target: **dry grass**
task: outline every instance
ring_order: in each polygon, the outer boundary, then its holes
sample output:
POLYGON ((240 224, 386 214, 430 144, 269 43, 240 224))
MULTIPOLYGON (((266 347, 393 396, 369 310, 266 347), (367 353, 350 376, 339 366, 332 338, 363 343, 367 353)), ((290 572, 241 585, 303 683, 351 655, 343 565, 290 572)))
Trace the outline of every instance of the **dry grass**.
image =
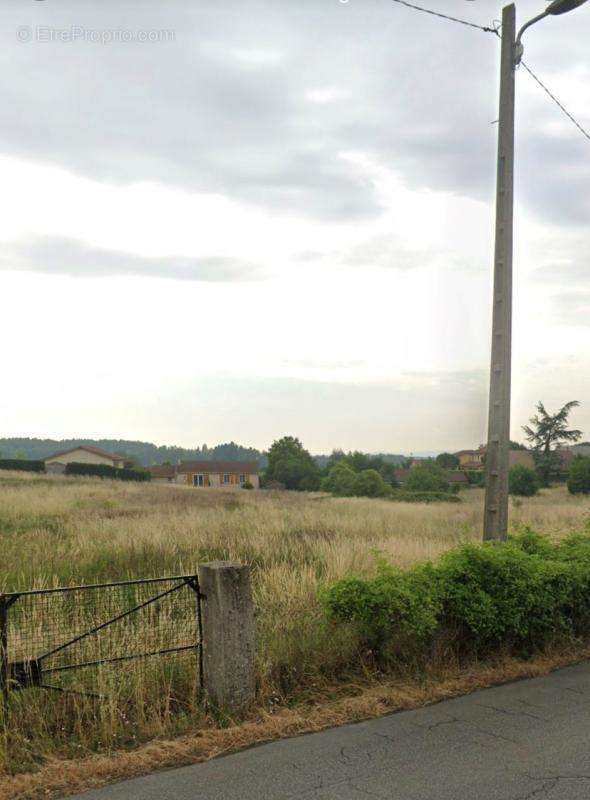
MULTIPOLYGON (((259 635, 259 709, 267 709, 253 727, 263 739, 277 734, 270 710, 310 697, 326 697, 327 687, 359 680, 353 669, 357 644, 348 633, 327 627, 317 602, 318 588, 349 573, 370 575, 375 567, 375 550, 400 567, 436 557, 459 542, 480 539, 483 493, 479 490, 466 491, 463 504, 407 504, 365 499, 338 499, 290 493, 223 492, 167 486, 5 473, 0 474, 0 540, 2 556, 0 589, 9 590, 193 572, 199 562, 212 559, 240 560, 252 566, 259 635)), ((165 700, 146 709, 146 700, 155 690, 127 669, 127 685, 135 686, 132 708, 127 697, 122 718, 122 698, 116 694, 100 709, 88 701, 73 702, 43 693, 24 693, 13 718, 11 734, 0 741, 0 769, 6 773, 38 770, 39 781, 66 758, 133 747, 155 738, 189 735, 186 759, 217 753, 216 746, 194 744, 205 741, 240 743, 242 733, 212 730, 213 722, 186 698, 181 715, 165 700)), ((562 487, 511 505, 511 526, 527 525, 556 537, 585 528, 590 518, 590 500, 570 497, 562 487)), ((286 732, 302 712, 301 730, 340 720, 318 711, 314 724, 306 712, 282 710, 286 732)), ((148 753, 183 750, 181 745, 146 745, 148 753)), ((144 763, 127 752, 120 763, 144 763)), ((165 675, 160 680, 182 682, 182 675, 165 675)), ((116 674, 104 677, 107 684, 117 680, 116 674)))
POLYGON ((295 708, 281 708, 274 711, 261 710, 239 724, 223 728, 207 726, 194 734, 173 739, 157 739, 132 751, 121 751, 74 760, 50 759, 36 772, 0 779, 0 800, 47 800, 65 796, 157 770, 202 762, 253 745, 402 711, 414 709, 509 681, 542 676, 560 667, 590 658, 590 644, 586 643, 558 652, 547 653, 526 662, 507 657, 462 668, 447 669, 445 673, 434 673, 420 681, 389 680, 367 686, 349 684, 334 692, 336 699, 327 693, 308 703, 301 703, 295 708))

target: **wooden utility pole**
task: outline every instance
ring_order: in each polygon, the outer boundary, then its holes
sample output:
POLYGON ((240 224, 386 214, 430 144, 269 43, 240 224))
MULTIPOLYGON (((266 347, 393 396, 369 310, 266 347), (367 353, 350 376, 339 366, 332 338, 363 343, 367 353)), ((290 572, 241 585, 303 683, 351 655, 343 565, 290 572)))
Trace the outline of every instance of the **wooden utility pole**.
POLYGON ((484 521, 484 540, 503 540, 507 537, 508 514, 508 487, 510 420, 512 313, 513 212, 515 99, 515 57, 516 13, 514 3, 503 8, 502 21, 502 36, 497 178, 492 340, 487 451, 486 456, 486 483, 484 521))

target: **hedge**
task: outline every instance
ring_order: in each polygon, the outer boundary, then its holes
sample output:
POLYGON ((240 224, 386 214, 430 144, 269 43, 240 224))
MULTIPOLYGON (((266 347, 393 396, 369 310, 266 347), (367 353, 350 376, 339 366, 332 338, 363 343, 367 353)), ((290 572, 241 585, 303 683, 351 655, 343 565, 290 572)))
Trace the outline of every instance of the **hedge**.
POLYGON ((43 461, 19 459, 0 459, 0 469, 5 470, 32 471, 30 472, 45 472, 45 465, 43 461))
POLYGON ((108 465, 72 462, 66 465, 65 471, 65 475, 91 476, 129 481, 147 481, 151 480, 151 475, 148 470, 117 468, 108 465))
POLYGON ((590 494, 590 457, 577 456, 571 463, 567 484, 570 494, 590 494))
POLYGON ((467 544, 450 551, 437 562, 402 571, 380 561, 374 578, 349 577, 335 582, 321 593, 321 601, 332 623, 352 625, 358 635, 360 652, 371 652, 377 661, 383 663, 429 660, 437 642, 443 640, 448 657, 459 658, 465 655, 480 656, 502 651, 527 656, 552 643, 590 635, 590 534, 573 535, 556 545, 529 530, 505 543, 467 544))

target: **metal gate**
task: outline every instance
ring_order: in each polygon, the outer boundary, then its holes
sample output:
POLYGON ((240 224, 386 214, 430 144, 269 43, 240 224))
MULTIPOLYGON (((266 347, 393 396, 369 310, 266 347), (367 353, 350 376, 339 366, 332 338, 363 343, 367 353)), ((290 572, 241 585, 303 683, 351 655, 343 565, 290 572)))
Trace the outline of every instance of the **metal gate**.
POLYGON ((115 665, 134 660, 195 653, 198 687, 202 689, 202 628, 199 583, 196 575, 174 576, 81 586, 31 590, 0 595, 0 691, 6 698, 10 692, 35 687, 58 691, 92 695, 90 673, 106 665, 115 665), (68 677, 75 673, 83 678, 73 683, 68 677))

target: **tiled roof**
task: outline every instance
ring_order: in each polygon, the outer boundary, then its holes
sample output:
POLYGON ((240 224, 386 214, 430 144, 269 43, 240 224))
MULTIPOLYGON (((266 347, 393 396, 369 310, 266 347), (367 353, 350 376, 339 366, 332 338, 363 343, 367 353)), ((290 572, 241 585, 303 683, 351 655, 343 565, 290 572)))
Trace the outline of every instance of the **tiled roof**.
POLYGON ((153 478, 158 478, 163 477, 167 478, 175 476, 175 470, 174 466, 170 465, 154 465, 147 468, 153 478))
POLYGON ((211 461, 201 460, 199 461, 181 461, 176 468, 177 473, 229 473, 252 474, 258 474, 259 470, 257 461, 211 461))
POLYGON ((453 471, 447 473, 447 478, 449 483, 469 483, 469 479, 465 473, 461 471, 453 471))
POLYGON ((78 450, 83 450, 102 457, 115 461, 124 461, 125 457, 119 454, 114 454, 92 446, 86 445, 81 445, 56 453, 46 457, 45 461, 66 455, 67 455, 78 450))

